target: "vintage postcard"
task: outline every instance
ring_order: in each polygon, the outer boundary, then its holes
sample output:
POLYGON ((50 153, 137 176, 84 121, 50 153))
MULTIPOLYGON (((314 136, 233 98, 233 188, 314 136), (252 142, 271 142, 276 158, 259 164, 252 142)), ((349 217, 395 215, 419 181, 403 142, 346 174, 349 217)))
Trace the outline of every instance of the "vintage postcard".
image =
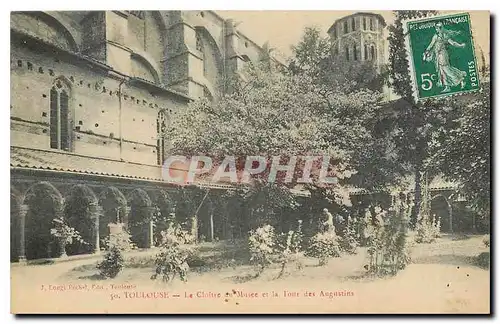
POLYGON ((490 13, 486 11, 178 11, 13 11, 10 16, 10 215, 11 313, 24 314, 491 314, 490 226, 491 222, 490 125, 490 13))

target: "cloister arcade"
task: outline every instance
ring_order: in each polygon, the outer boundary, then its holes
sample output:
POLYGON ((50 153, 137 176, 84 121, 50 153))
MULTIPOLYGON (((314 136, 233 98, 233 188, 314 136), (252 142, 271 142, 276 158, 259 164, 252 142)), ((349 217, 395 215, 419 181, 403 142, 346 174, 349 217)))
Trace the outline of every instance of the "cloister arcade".
POLYGON ((220 189, 200 189, 196 187, 175 187, 157 183, 119 179, 115 181, 87 180, 76 178, 68 179, 67 174, 62 178, 52 178, 35 180, 18 178, 12 181, 11 190, 11 262, 37 259, 56 258, 62 255, 55 238, 50 234, 50 229, 54 227, 53 218, 63 217, 68 225, 79 232, 86 244, 75 243, 66 248, 67 255, 99 253, 109 233, 108 224, 122 222, 131 236, 131 240, 139 249, 152 247, 158 245, 161 231, 166 228, 166 216, 175 214, 175 220, 189 229, 192 217, 197 209, 199 236, 207 240, 232 237, 231 223, 227 220, 238 210, 232 211, 215 205, 213 197, 220 193, 220 189), (192 195, 195 190, 199 194, 192 195))

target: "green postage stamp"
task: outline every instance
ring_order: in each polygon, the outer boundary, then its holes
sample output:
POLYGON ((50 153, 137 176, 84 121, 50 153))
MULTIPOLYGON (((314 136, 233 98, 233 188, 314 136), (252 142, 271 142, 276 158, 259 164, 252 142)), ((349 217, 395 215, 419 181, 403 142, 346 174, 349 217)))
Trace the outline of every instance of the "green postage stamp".
POLYGON ((408 20, 403 23, 406 40, 406 49, 409 55, 411 77, 413 85, 413 93, 416 100, 462 93, 479 90, 480 86, 470 22, 469 13, 459 13, 461 14, 444 15, 408 20))

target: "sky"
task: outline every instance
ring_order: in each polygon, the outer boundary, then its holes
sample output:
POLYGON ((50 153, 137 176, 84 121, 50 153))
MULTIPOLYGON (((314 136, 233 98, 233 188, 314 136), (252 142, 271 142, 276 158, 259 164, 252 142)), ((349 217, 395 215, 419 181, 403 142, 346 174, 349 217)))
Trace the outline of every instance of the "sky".
MULTIPOLYGON (((218 11, 216 12, 225 18, 231 18, 240 23, 237 28, 258 44, 261 45, 269 40, 270 45, 286 56, 291 54, 291 45, 298 43, 302 35, 304 28, 308 26, 317 26, 324 33, 325 37, 328 29, 337 19, 350 14, 355 13, 355 11, 316 11, 218 11)), ((487 59, 489 58, 490 38, 489 11, 470 11, 471 21, 475 41, 481 46, 487 59)), ((385 19, 387 24, 391 24, 394 20, 393 11, 370 11, 382 15, 385 19)))

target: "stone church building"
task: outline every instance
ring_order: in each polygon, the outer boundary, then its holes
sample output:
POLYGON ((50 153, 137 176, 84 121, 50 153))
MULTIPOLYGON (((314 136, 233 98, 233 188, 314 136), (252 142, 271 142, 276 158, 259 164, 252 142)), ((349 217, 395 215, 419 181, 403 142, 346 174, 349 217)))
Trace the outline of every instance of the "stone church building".
MULTIPOLYGON (((75 251, 71 254, 99 252, 103 237, 108 235, 108 223, 118 221, 130 223, 136 215, 151 215, 155 210, 170 211, 168 192, 174 186, 162 181, 161 166, 168 148, 162 134, 170 116, 200 96, 215 98, 224 91, 224 79, 239 75, 247 62, 259 60, 265 50, 236 29, 232 21, 224 19, 212 11, 82 11, 78 12, 12 12, 11 17, 11 104, 11 261, 57 257, 50 232, 55 215, 65 216, 69 224, 81 233, 89 244, 85 251, 75 251)), ((143 224, 136 220, 131 239, 140 247, 150 247, 153 243, 153 227, 150 220, 143 224)), ((215 188, 225 186, 213 184, 215 188)), ((213 219, 211 233, 213 239, 213 219)))

